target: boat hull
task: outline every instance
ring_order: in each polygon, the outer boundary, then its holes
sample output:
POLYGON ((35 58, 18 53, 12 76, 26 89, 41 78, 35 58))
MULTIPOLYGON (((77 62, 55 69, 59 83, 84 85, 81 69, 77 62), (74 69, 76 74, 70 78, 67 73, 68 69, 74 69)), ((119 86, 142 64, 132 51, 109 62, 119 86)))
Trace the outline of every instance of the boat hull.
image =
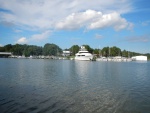
POLYGON ((75 59, 76 60, 89 61, 93 59, 93 57, 92 56, 88 57, 89 56, 82 57, 84 56, 80 57, 76 56, 75 59))

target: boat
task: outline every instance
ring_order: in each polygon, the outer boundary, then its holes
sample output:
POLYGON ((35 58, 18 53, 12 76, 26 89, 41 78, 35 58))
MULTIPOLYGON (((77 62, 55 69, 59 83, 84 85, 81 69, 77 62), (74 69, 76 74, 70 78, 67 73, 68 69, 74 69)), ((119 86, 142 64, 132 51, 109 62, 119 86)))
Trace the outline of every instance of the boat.
POLYGON ((97 58, 96 61, 107 61, 109 60, 105 57, 99 57, 101 58, 97 58))
POLYGON ((81 48, 78 52, 78 53, 75 54, 75 60, 79 60, 88 61, 93 60, 93 55, 86 50, 85 46, 81 46, 81 48))
POLYGON ((17 56, 17 58, 21 59, 25 59, 26 58, 25 55, 21 55, 23 56, 17 56))

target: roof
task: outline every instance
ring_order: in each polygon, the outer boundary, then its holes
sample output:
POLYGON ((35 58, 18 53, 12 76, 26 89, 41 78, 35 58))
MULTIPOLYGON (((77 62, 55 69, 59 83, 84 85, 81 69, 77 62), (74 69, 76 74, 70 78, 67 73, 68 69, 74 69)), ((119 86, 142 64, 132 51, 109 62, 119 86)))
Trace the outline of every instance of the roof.
POLYGON ((13 53, 9 52, 0 52, 1 55, 11 55, 13 53))

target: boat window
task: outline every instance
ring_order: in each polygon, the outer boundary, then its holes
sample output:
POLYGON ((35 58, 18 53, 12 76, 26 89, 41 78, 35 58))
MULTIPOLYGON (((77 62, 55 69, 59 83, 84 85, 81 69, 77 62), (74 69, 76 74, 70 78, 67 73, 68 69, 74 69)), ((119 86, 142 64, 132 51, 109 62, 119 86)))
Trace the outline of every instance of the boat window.
POLYGON ((82 53, 89 53, 87 52, 79 52, 82 53))

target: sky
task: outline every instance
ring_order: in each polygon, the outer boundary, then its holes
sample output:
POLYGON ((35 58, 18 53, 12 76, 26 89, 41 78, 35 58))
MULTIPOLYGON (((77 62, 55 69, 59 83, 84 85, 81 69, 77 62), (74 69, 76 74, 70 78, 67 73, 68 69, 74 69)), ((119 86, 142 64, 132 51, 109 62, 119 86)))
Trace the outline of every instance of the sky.
POLYGON ((124 50, 132 51, 142 53, 150 53, 150 0, 0 0, 0 47, 9 44, 25 44, 32 45, 43 46, 47 43, 53 43, 57 45, 63 49, 69 48, 73 45, 80 45, 86 44, 93 48, 101 48, 109 46, 110 47, 116 46, 124 50))

